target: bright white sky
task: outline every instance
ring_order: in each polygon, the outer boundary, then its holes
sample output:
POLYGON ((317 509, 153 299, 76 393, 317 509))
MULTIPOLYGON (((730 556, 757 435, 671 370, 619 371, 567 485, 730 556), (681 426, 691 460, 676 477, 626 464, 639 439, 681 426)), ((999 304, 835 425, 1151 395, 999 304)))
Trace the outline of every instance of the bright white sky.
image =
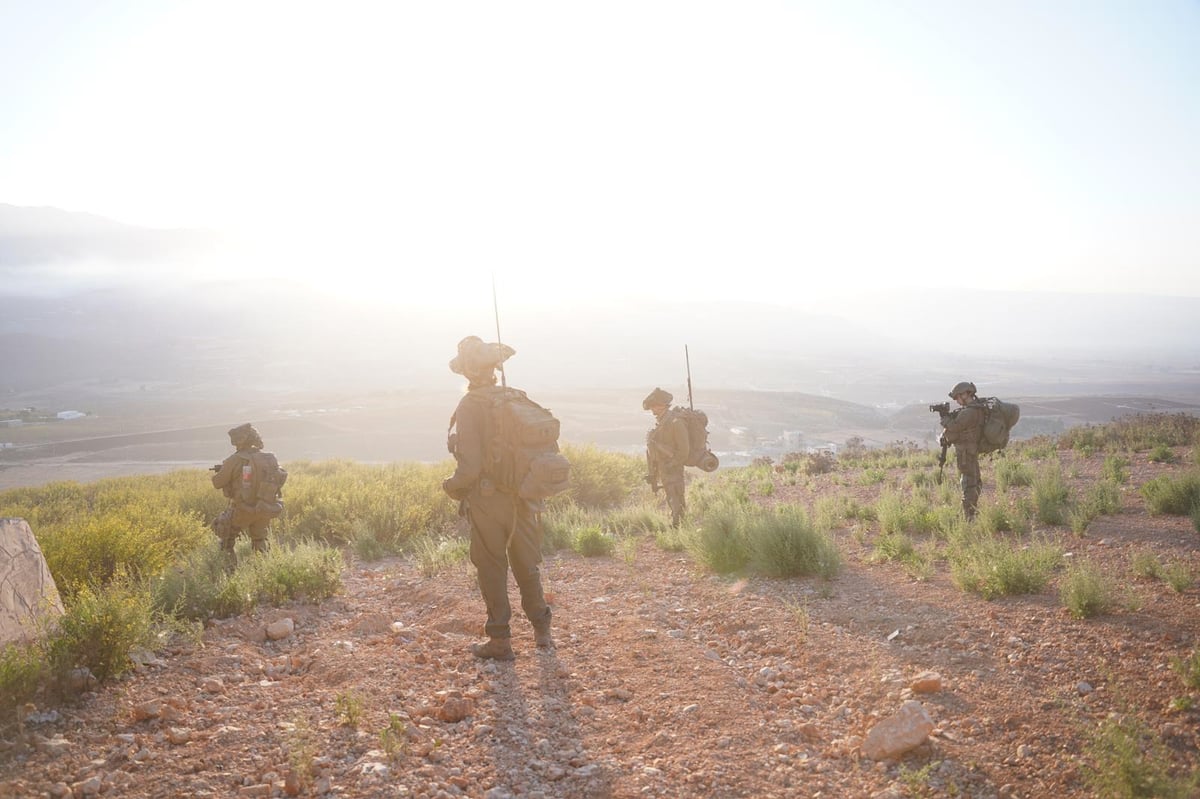
POLYGON ((805 304, 836 293, 895 286, 1200 293, 1200 3, 1184 0, 709 2, 353 2, 0 0, 0 202, 83 210, 141 226, 217 226, 266 243, 250 270, 348 280, 371 290, 449 296, 462 289, 462 276, 496 274, 509 291, 530 291, 541 275, 551 298, 667 293, 682 299, 733 297, 805 304))

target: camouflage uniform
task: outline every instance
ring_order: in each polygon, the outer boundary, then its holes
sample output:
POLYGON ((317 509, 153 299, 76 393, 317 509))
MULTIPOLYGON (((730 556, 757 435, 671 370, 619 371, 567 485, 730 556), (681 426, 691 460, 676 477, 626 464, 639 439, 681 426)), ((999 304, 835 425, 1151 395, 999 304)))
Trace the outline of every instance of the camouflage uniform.
POLYGON ((684 467, 690 453, 690 442, 686 422, 671 411, 669 406, 674 396, 657 387, 643 402, 643 408, 647 410, 667 408, 660 413, 656 411, 656 426, 647 433, 647 460, 649 469, 648 480, 653 486, 663 486, 673 525, 677 527, 682 523, 686 508, 684 467))
POLYGON ((240 482, 243 478, 243 470, 250 468, 252 454, 263 447, 262 439, 250 424, 243 424, 228 431, 232 443, 238 450, 223 461, 220 468, 211 478, 214 487, 220 489, 230 501, 228 507, 212 523, 213 530, 221 540, 221 549, 229 565, 237 565, 234 549, 238 536, 243 532, 247 532, 254 552, 265 552, 268 547, 269 522, 272 517, 258 512, 251 506, 244 504, 240 497, 240 482))
POLYGON ((522 609, 534 627, 536 644, 544 648, 552 645, 550 634, 551 610, 545 598, 539 568, 542 558, 543 531, 537 510, 529 501, 501 491, 488 474, 484 445, 491 429, 489 393, 496 391, 493 369, 498 362, 473 365, 463 353, 474 345, 471 339, 486 347, 478 338, 470 337, 460 343, 460 357, 451 361, 451 370, 467 375, 470 382, 468 394, 459 402, 452 420, 457 433, 450 443, 456 462, 455 472, 443 482, 443 488, 450 497, 460 501, 460 513, 469 520, 471 528, 470 558, 477 570, 478 581, 487 612, 485 631, 491 641, 472 649, 478 657, 511 658, 511 608, 506 584, 510 567, 520 591, 522 609))
MULTIPOLYGON (((942 441, 955 446, 956 464, 959 471, 963 513, 969 520, 975 517, 982 486, 979 458, 979 445, 986 414, 986 403, 973 397, 970 401, 954 413, 942 419, 944 430, 941 437, 942 441)), ((949 393, 953 399, 965 391, 975 394, 974 384, 960 383, 949 393)))

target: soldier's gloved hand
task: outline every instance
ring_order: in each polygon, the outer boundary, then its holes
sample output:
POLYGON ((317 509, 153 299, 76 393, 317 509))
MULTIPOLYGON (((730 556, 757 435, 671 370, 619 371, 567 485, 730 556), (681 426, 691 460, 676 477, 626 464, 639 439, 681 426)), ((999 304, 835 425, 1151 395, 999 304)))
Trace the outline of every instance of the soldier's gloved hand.
POLYGON ((949 443, 946 439, 944 431, 939 437, 938 441, 938 445, 944 447, 949 445, 949 443))

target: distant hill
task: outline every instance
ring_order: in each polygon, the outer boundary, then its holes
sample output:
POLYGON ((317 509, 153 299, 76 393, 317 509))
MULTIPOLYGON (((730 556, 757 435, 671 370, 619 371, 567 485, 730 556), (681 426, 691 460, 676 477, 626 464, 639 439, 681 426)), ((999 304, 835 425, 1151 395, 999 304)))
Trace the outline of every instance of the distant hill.
POLYGON ((129 226, 95 215, 49 207, 28 207, 0 204, 0 276, 16 268, 81 260, 120 262, 143 262, 168 256, 201 251, 215 245, 220 237, 212 231, 181 229, 152 229, 129 226))

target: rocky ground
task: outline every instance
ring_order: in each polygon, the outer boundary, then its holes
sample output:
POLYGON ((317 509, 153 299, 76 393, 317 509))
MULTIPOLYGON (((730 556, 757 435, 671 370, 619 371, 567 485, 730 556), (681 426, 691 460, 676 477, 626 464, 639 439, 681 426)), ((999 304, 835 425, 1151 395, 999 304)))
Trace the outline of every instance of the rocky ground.
MULTIPOLYGON (((482 609, 468 565, 427 579, 402 559, 351 566, 342 596, 317 606, 299 603, 210 624, 201 641, 181 642, 73 705, 38 708, 0 744, 0 797, 193 797, 272 796, 397 797, 1085 797, 1088 732, 1112 713, 1133 714, 1162 740, 1176 768, 1196 769, 1200 712, 1171 710, 1170 702, 1187 693, 1168 661, 1191 653, 1200 632, 1200 590, 1174 591, 1162 581, 1136 580, 1128 570, 1130 552, 1149 546, 1163 558, 1184 557, 1200 575, 1200 539, 1187 518, 1148 516, 1135 488, 1155 473, 1182 468, 1137 462, 1121 515, 1098 519, 1084 537, 1052 529, 1073 557, 1086 557, 1119 575, 1129 603, 1110 615, 1078 621, 1064 611, 1052 584, 1041 594, 986 602, 953 586, 943 564, 921 582, 897 565, 871 562, 869 533, 839 532, 847 568, 834 581, 718 578, 705 573, 685 555, 660 551, 650 539, 611 558, 549 557, 544 571, 555 612, 556 650, 538 652, 523 618, 514 626, 517 660, 507 663, 476 662, 466 651, 482 630, 482 609), (867 734, 911 700, 918 702, 933 724, 924 742, 900 756, 878 758, 879 734, 867 734)), ((868 494, 873 489, 830 477, 806 488, 780 485, 769 500, 809 502, 823 490, 868 494)), ((1064 455, 1064 465, 1077 487, 1095 478, 1100 463, 1064 455)))

